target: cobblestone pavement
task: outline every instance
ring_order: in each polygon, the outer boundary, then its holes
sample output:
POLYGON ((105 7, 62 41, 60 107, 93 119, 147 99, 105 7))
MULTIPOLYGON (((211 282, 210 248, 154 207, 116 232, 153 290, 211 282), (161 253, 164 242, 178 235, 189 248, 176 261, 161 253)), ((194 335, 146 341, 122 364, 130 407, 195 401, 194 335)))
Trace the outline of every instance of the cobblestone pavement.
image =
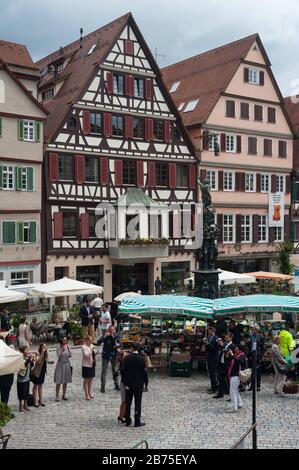
MULTIPOLYGON (((217 400, 206 394, 208 380, 205 372, 194 372, 191 378, 171 378, 167 372, 150 372, 149 392, 143 395, 143 413, 142 418, 147 424, 142 428, 127 428, 117 423, 118 409, 120 401, 120 393, 114 390, 110 367, 108 371, 106 393, 100 394, 100 359, 98 363, 94 387, 95 400, 84 401, 81 374, 81 348, 74 348, 72 362, 74 367, 73 381, 68 390, 69 401, 55 402, 55 386, 53 382, 54 366, 49 364, 44 391, 45 408, 33 408, 27 413, 19 413, 18 408, 15 382, 13 386, 10 404, 16 416, 4 429, 12 435, 8 448, 74 448, 123 449, 132 447, 142 440, 147 440, 150 449, 168 448, 179 449, 230 448, 251 425, 251 392, 242 393, 245 409, 236 415, 224 413, 230 404, 225 399, 217 400)), ((299 403, 297 395, 289 395, 283 398, 276 398, 273 393, 273 377, 264 376, 262 390, 258 394, 258 447, 263 448, 299 448, 298 420, 299 414, 299 403)), ((244 447, 250 447, 251 439, 247 437, 244 447)), ((55 351, 50 349, 50 357, 55 358, 55 351)))

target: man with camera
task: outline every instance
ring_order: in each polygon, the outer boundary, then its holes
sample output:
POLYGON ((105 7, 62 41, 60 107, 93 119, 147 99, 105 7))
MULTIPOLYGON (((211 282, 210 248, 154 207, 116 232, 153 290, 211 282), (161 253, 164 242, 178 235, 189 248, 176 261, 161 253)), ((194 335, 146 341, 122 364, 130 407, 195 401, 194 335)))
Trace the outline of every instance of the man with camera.
POLYGON ((119 338, 113 326, 110 326, 106 332, 104 337, 103 335, 96 343, 99 347, 103 343, 102 358, 102 362, 101 385, 101 393, 105 393, 106 378, 109 362, 111 362, 112 371, 115 388, 116 390, 120 391, 120 387, 118 381, 118 373, 116 367, 117 354, 119 346, 119 338))
POLYGON ((202 340, 206 349, 207 365, 208 371, 211 384, 211 388, 206 391, 210 394, 217 392, 217 368, 219 356, 219 350, 217 342, 218 338, 215 333, 215 327, 210 327, 207 332, 208 336, 202 340))
POLYGON ((217 399, 219 398, 223 398, 225 394, 229 394, 229 386, 227 376, 227 372, 228 372, 227 368, 229 356, 229 351, 235 351, 235 346, 232 341, 233 336, 231 333, 227 333, 224 338, 224 342, 221 338, 218 338, 217 343, 219 350, 220 350, 217 371, 218 389, 218 393, 213 398, 217 399))

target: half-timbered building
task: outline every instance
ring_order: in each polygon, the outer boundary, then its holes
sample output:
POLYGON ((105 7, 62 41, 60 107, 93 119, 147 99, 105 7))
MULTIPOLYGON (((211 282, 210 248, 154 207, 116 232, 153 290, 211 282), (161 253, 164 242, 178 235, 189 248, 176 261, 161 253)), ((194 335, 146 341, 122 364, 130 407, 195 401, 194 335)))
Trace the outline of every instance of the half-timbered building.
POLYGON ((104 285, 105 299, 111 300, 112 295, 126 289, 152 293, 156 276, 182 281, 195 266, 190 234, 182 237, 181 222, 182 205, 196 200, 196 161, 192 145, 162 81, 159 69, 131 14, 128 14, 38 61, 41 75, 39 90, 39 98, 49 111, 45 132, 46 148, 44 160, 45 180, 44 200, 45 216, 45 266, 44 279, 49 281, 64 275, 104 285), (115 207, 119 204, 137 206, 137 218, 134 222, 138 237, 147 241, 129 245, 124 241, 128 238, 127 228, 133 214, 117 213, 114 225, 116 233, 110 238, 99 233, 96 227, 100 225, 100 208, 105 204, 115 207), (151 206, 157 222, 152 234, 146 208, 151 206), (164 208, 170 203, 178 203, 179 210, 170 213, 164 208), (148 239, 152 236, 156 240, 154 245, 148 239))

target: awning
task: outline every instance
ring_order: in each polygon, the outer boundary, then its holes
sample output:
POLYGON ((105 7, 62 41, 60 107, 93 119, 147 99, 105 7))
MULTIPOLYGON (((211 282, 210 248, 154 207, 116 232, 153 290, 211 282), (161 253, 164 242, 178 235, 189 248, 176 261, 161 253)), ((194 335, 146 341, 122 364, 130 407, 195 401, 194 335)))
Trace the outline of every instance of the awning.
POLYGON ((41 284, 38 288, 34 288, 30 290, 31 295, 41 297, 47 297, 45 298, 54 297, 72 296, 81 295, 88 295, 95 294, 103 292, 103 287, 71 279, 64 277, 64 278, 45 284, 41 284))
POLYGON ((132 297, 140 297, 141 295, 140 293, 134 292, 125 292, 118 295, 118 296, 114 298, 115 301, 120 302, 121 302, 127 298, 132 297))
POLYGON ((258 295, 240 296, 216 299, 214 302, 213 309, 216 316, 219 315, 258 313, 272 313, 276 311, 286 313, 290 312, 299 313, 299 298, 291 296, 267 295, 257 294, 258 295))
POLYGON ((139 297, 133 297, 125 299, 119 308, 119 313, 124 313, 145 314, 149 313, 154 314, 179 315, 184 315, 191 316, 195 318, 208 318, 213 319, 213 301, 209 299, 204 299, 195 297, 168 295, 143 295, 139 297))
POLYGON ((24 366, 23 354, 20 353, 7 346, 3 340, 0 340, 0 376, 8 374, 18 373, 24 366))
POLYGON ((278 281, 289 281, 293 279, 293 276, 279 273, 267 272, 261 271, 256 272, 248 273, 249 276, 252 276, 256 278, 257 279, 270 279, 278 281))
POLYGON ((0 287, 0 304, 2 304, 20 301, 26 300, 27 296, 26 294, 21 292, 15 291, 13 291, 9 289, 4 287, 0 287))
MULTIPOLYGON (((228 271, 219 270, 219 287, 221 283, 223 280, 225 285, 240 284, 240 285, 244 284, 255 283, 256 281, 255 277, 253 275, 245 274, 241 274, 228 271)), ((193 286, 194 282, 194 276, 191 277, 186 279, 185 278, 184 284, 187 286, 191 280, 193 286)))

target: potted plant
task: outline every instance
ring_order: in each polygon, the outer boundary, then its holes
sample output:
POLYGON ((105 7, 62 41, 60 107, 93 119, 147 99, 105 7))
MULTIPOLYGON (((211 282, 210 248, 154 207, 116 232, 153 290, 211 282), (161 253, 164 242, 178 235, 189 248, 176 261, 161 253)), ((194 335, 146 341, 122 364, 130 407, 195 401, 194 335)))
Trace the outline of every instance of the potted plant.
POLYGON ((10 435, 4 435, 3 430, 4 426, 12 419, 14 418, 14 415, 8 405, 2 402, 0 402, 0 443, 2 444, 2 448, 5 449, 7 446, 8 441, 10 437, 10 435))
POLYGON ((71 322, 70 327, 71 332, 73 340, 74 345, 80 345, 84 343, 83 334, 83 328, 81 324, 79 323, 71 322))

